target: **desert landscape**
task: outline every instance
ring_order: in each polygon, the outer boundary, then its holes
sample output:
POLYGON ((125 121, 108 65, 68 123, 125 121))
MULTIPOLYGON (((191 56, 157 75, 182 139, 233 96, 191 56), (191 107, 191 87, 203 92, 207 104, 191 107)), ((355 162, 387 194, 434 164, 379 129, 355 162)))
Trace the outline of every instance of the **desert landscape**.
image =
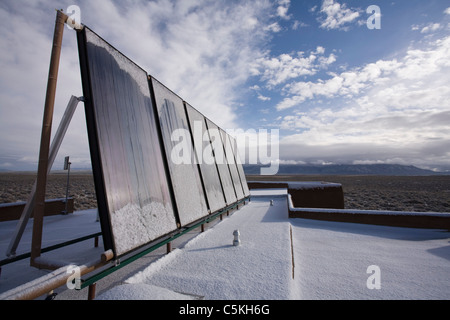
MULTIPOLYGON (((15 202, 26 201, 36 179, 36 173, 26 172, 12 173, 8 172, 6 173, 0 173, 0 203, 11 203, 15 202)), ((69 185, 69 196, 74 198, 74 210, 80 210, 91 209, 97 207, 95 190, 93 177, 91 173, 83 171, 84 172, 75 172, 70 174, 69 185)), ((66 194, 67 180, 67 172, 62 173, 54 173, 49 175, 47 182, 46 199, 50 199, 65 198, 66 194)))
MULTIPOLYGON (((399 176, 347 175, 286 175, 266 176, 248 175, 246 180, 251 181, 269 180, 274 181, 323 181, 339 183, 343 185, 345 204, 345 208, 350 209, 431 212, 450 212, 450 175, 434 176, 399 176)), ((0 203, 9 203, 21 201, 26 201, 35 180, 35 173, 26 172, 16 173, 9 172, 0 174, 0 203)), ((93 176, 89 171, 71 173, 70 178, 69 195, 74 198, 75 210, 83 210, 97 207, 93 176)), ((47 199, 64 198, 66 193, 67 172, 49 174, 47 189, 47 199)))

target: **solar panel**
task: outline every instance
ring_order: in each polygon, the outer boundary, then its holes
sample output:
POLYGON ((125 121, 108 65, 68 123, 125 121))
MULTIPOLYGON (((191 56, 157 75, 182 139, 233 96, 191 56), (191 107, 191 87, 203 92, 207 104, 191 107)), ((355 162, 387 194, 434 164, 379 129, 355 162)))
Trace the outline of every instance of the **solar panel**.
POLYGON ((234 204, 237 200, 237 199, 232 179, 230 171, 225 154, 225 151, 220 132, 218 126, 208 119, 206 119, 208 131, 210 138, 212 148, 216 162, 222 184, 227 205, 234 204))
POLYGON ((238 171, 245 197, 249 197, 250 193, 243 168, 242 162, 239 153, 236 140, 230 135, 228 135, 229 141, 230 139, 230 144, 233 151, 236 163, 236 166, 238 171))
POLYGON ((240 200, 244 198, 244 194, 241 182, 238 171, 237 169, 233 151, 228 137, 229 136, 224 130, 220 129, 221 137, 222 135, 222 140, 224 145, 225 153, 225 157, 227 161, 232 179, 236 194, 237 198, 237 200, 240 200))
POLYGON ((241 162, 236 163, 237 155, 233 138, 154 78, 149 77, 146 72, 88 28, 84 27, 77 35, 89 142, 100 219, 105 250, 112 249, 117 257, 125 254, 206 216, 237 202, 249 194, 241 162))
POLYGON ((208 210, 198 165, 195 159, 195 155, 194 148, 192 144, 192 138, 184 106, 183 100, 154 78, 152 78, 151 82, 153 89, 159 120, 166 157, 174 192, 175 200, 181 224, 185 225, 208 215, 208 210))
POLYGON ((99 212, 105 249, 113 249, 116 256, 124 254, 176 229, 177 225, 159 137, 157 124, 151 99, 147 73, 89 29, 85 27, 78 35, 79 49, 88 133, 99 212))
POLYGON ((197 156, 196 158, 199 164, 207 197, 209 208, 212 214, 226 206, 224 195, 218 170, 212 150, 209 136, 206 125, 205 118, 201 113, 187 103, 185 103, 187 113, 192 134, 194 141, 195 152, 197 156))

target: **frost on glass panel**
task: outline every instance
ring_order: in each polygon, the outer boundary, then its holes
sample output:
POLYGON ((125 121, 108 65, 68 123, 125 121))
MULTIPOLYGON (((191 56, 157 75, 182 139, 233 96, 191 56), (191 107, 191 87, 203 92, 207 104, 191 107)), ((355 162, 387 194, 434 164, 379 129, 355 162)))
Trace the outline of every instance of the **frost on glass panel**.
POLYGON ((236 163, 236 165, 239 175, 245 197, 249 197, 250 196, 250 192, 248 186, 248 185, 242 163, 239 153, 236 140, 230 135, 228 135, 230 145, 232 149, 236 163))
POLYGON ((205 189, 210 211, 213 213, 225 207, 226 205, 222 187, 219 175, 214 156, 213 154, 204 116, 198 111, 188 104, 186 104, 186 108, 189 122, 194 142, 194 146, 196 157, 200 167, 200 171, 203 179, 205 189))
POLYGON ((176 95, 159 82, 152 78, 151 81, 154 91, 155 99, 167 161, 174 191, 175 200, 181 224, 185 225, 209 214, 202 183, 192 143, 192 139, 183 102, 181 98, 176 95))
POLYGON ((84 28, 86 39, 86 52, 88 76, 90 84, 90 99, 87 103, 92 110, 86 112, 93 112, 94 123, 88 123, 88 130, 95 131, 89 134, 90 138, 96 137, 96 143, 90 141, 91 145, 98 145, 100 165, 96 167, 103 171, 94 173, 103 178, 102 182, 105 194, 97 197, 103 197, 107 208, 99 208, 100 219, 106 219, 110 227, 111 240, 116 255, 121 255, 147 243, 176 229, 177 227, 166 174, 146 73, 131 61, 87 28, 84 28))
POLYGON ((241 182, 238 171, 237 169, 233 151, 230 142, 229 143, 228 135, 224 130, 220 129, 220 131, 225 151, 225 157, 228 164, 229 168, 236 194, 238 200, 245 198, 241 182))
POLYGON ((236 194, 228 164, 226 160, 224 147, 222 141, 220 130, 213 122, 208 119, 206 119, 209 134, 212 148, 216 162, 222 184, 227 205, 234 204, 237 200, 236 194))

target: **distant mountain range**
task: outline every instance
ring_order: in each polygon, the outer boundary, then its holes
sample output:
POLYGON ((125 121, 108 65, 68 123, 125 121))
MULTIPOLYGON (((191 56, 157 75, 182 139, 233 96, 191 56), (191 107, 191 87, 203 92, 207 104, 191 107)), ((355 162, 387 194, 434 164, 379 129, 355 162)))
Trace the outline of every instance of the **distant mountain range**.
MULTIPOLYGON (((404 176, 418 176, 450 174, 450 172, 437 172, 430 170, 422 169, 414 166, 410 166, 393 164, 371 164, 363 165, 365 164, 358 165, 339 164, 335 165, 280 165, 277 175, 288 175, 292 174, 307 175, 381 175, 404 176)), ((261 165, 244 165, 244 170, 246 174, 251 175, 251 174, 258 175, 260 174, 261 165)))
MULTIPOLYGON (((450 175, 450 171, 442 172, 437 172, 412 166, 393 164, 367 164, 353 165, 347 164, 325 165, 302 165, 280 165, 277 175, 290 175, 294 174, 303 175, 381 175, 404 176, 418 176, 441 175, 450 175)), ((260 175, 260 167, 267 167, 269 166, 243 164, 244 170, 247 175, 260 175)), ((79 173, 88 174, 93 172, 89 169, 81 169, 73 168, 70 172, 81 174, 79 173)), ((66 174, 68 171, 60 170, 53 170, 52 174, 66 174)), ((0 172, 11 173, 16 171, 6 170, 0 168, 0 172)), ((35 173, 35 171, 24 171, 22 172, 35 173)))

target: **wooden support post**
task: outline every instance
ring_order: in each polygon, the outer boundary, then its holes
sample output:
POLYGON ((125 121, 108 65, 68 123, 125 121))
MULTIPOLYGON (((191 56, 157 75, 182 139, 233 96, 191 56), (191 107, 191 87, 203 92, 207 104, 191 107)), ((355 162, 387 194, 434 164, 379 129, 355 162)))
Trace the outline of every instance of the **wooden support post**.
MULTIPOLYGON (((9 300, 30 300, 35 299, 63 285, 67 284, 67 280, 73 276, 67 272, 69 266, 64 266, 48 274, 47 274, 40 278, 36 279, 17 288, 15 288, 2 294, 2 299, 9 300)), ((108 250, 103 253, 98 261, 95 261, 87 265, 80 266, 80 277, 108 264, 113 259, 114 255, 113 250, 108 250)))
POLYGON ((94 300, 96 295, 96 283, 92 283, 94 284, 89 285, 88 290, 88 300, 94 300))
POLYGON ((171 242, 168 242, 166 245, 166 249, 168 250, 166 250, 167 254, 171 252, 171 242))
POLYGON ((57 294, 53 292, 55 291, 51 290, 52 291, 48 292, 46 297, 45 300, 54 300, 57 294))
POLYGON ((47 179, 48 163, 53 115, 59 66, 62 43, 63 35, 64 25, 68 17, 60 11, 57 11, 57 15, 55 23, 53 42, 48 79, 44 110, 43 122, 40 147, 38 168, 36 186, 34 217, 31 253, 30 266, 40 267, 35 261, 41 254, 43 220, 45 209, 45 199, 47 179))
POLYGON ((97 249, 99 242, 99 238, 100 237, 96 236, 94 241, 94 245, 97 249))
POLYGON ((203 233, 205 230, 204 224, 202 224, 201 227, 201 232, 203 233))

